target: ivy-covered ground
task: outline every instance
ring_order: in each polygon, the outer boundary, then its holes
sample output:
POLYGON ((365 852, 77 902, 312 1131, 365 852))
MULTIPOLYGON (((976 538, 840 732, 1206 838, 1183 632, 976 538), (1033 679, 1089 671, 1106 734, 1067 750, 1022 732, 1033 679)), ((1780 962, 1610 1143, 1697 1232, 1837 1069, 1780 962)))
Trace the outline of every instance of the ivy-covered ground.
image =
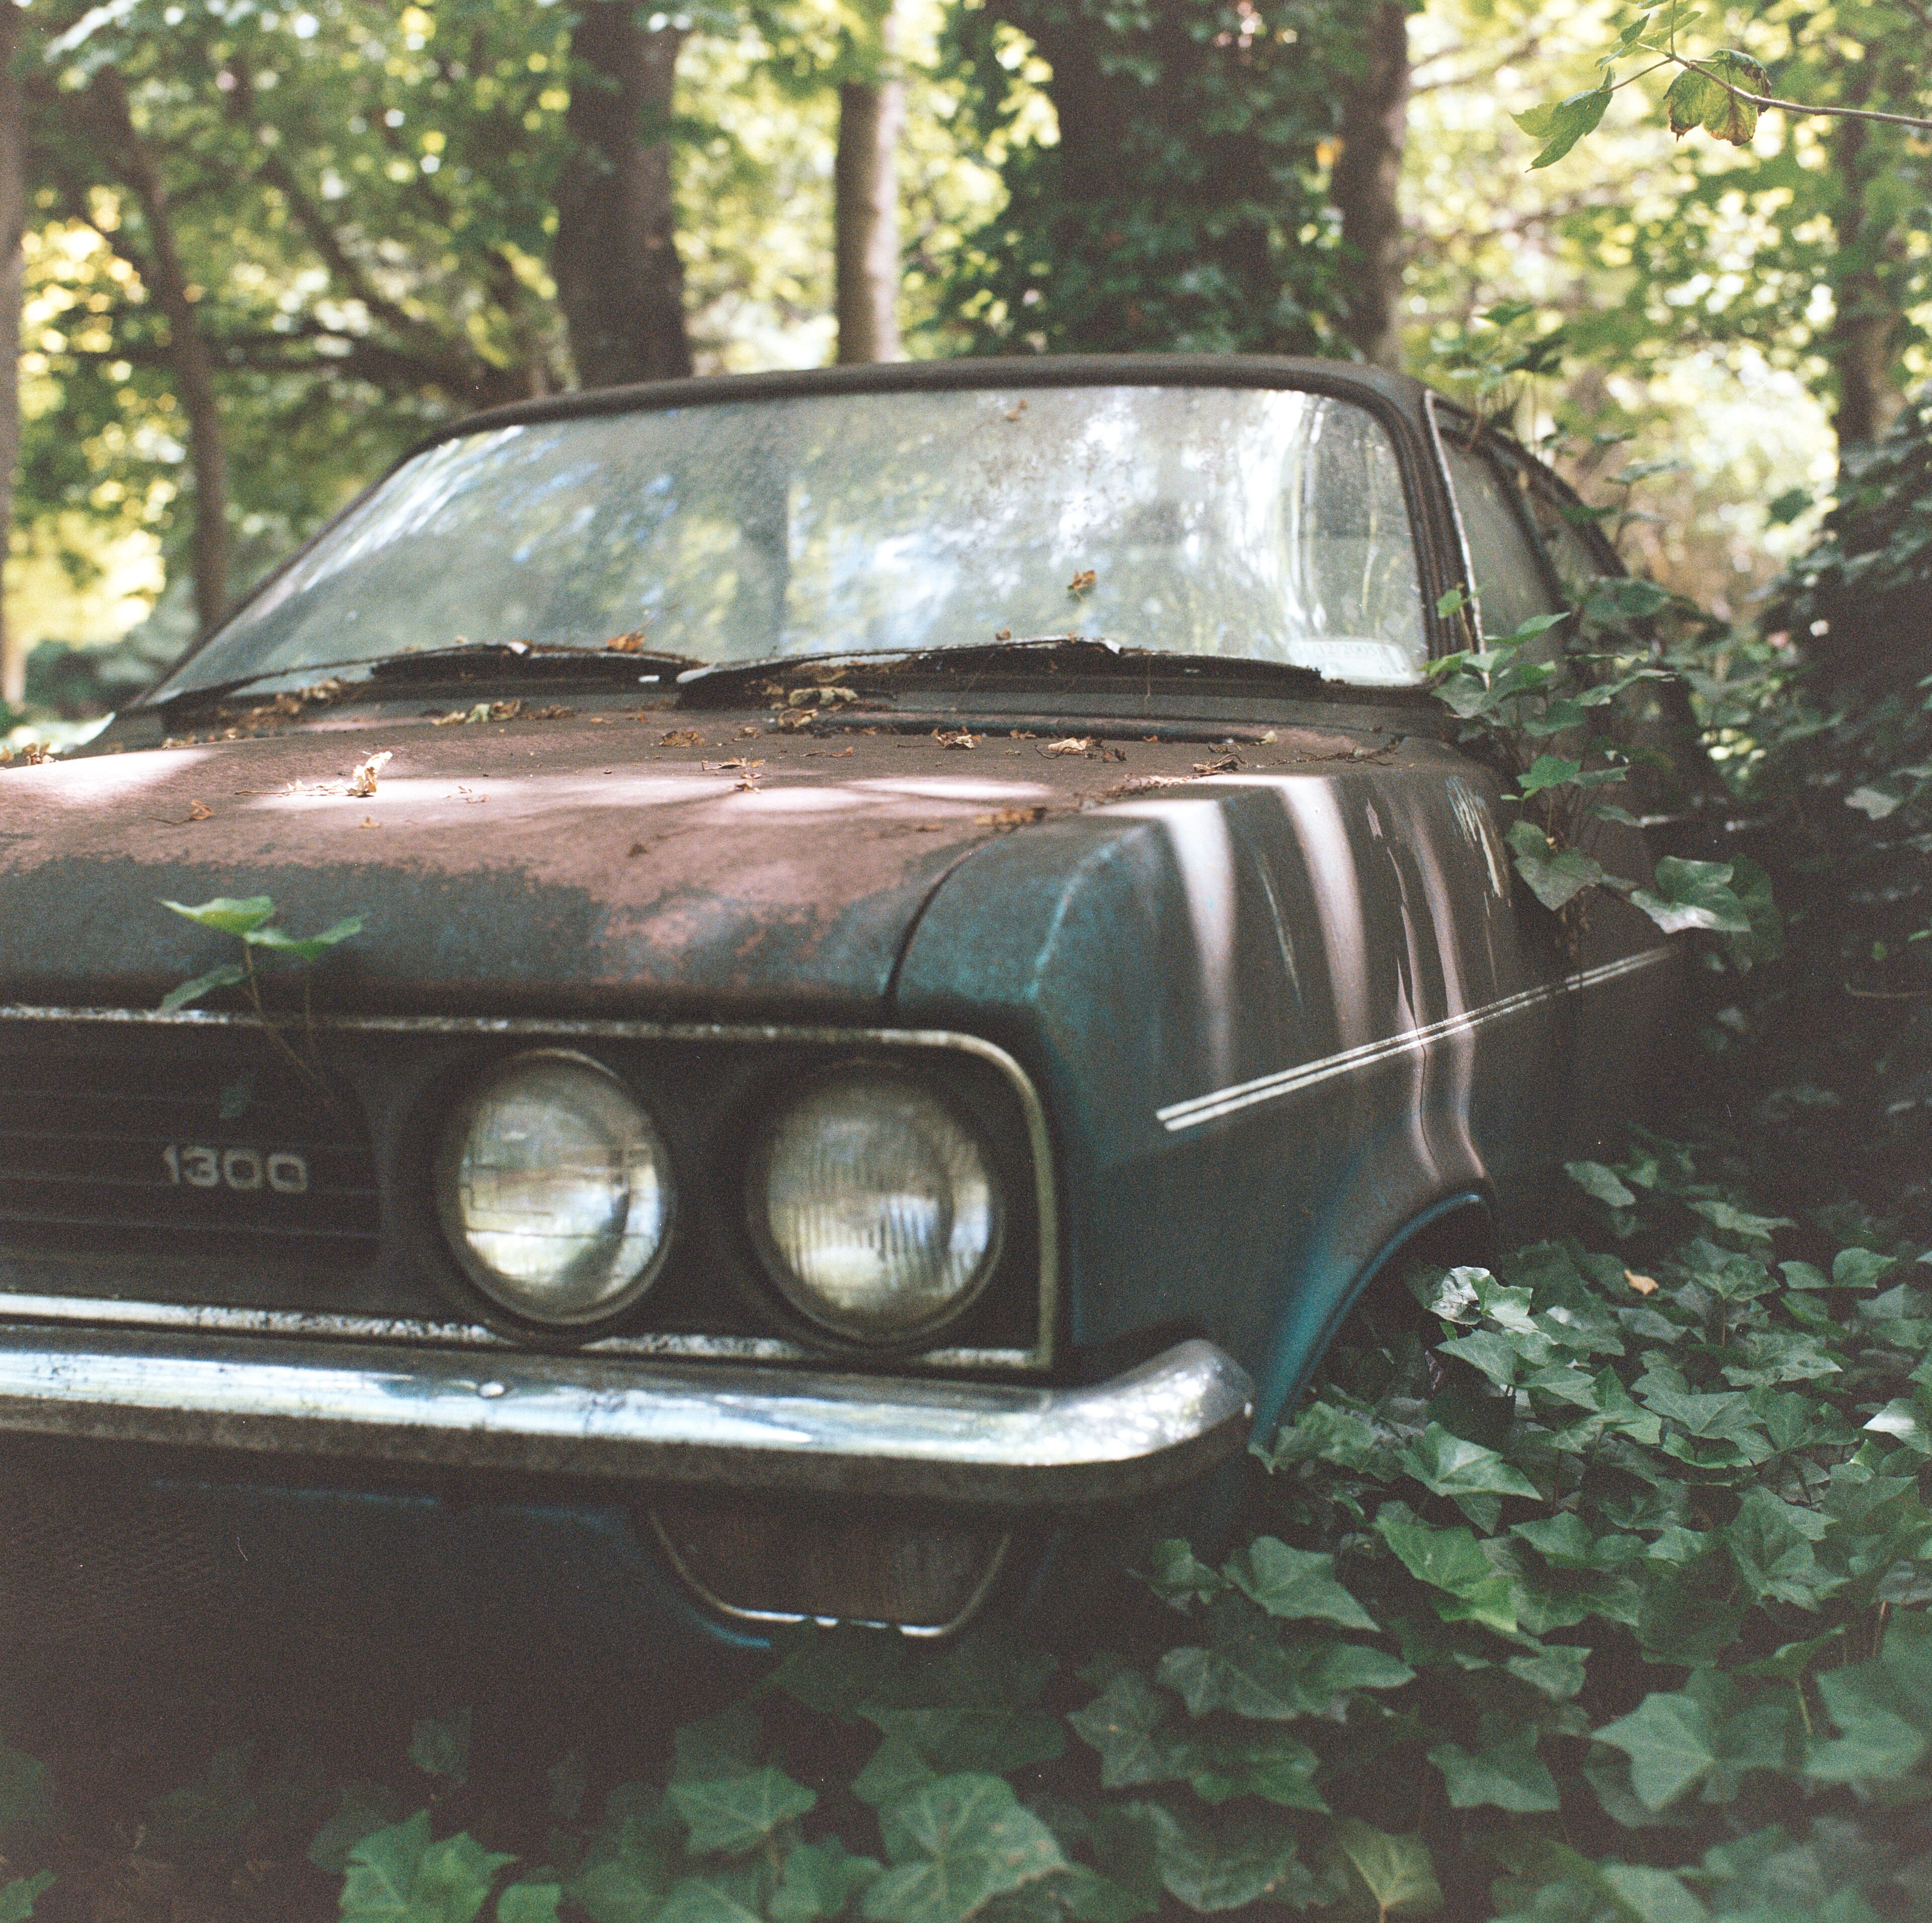
POLYGON ((1855 1205, 1774 1217, 1733 1184, 1727 1156, 1646 1137, 1617 1166, 1577 1165, 1574 1232, 1518 1250, 1497 1270, 1419 1272, 1352 1323, 1316 1390, 1254 1472, 1255 1535, 1219 1568, 1166 1545, 1100 1648, 1054 1654, 990 1633, 936 1651, 866 1632, 801 1634, 745 1694, 676 1724, 653 1701, 614 1705, 584 1743, 532 1703, 410 1718, 407 1654, 337 1660, 334 1696, 296 1690, 271 1708, 225 1683, 220 1661, 46 1702, 17 1670, 0 1700, 0 1918, 185 1923, 344 1916, 369 1923, 1051 1923, 1234 1911, 1595 1923, 1864 1923, 1932 1916, 1932 1256, 1855 1205))

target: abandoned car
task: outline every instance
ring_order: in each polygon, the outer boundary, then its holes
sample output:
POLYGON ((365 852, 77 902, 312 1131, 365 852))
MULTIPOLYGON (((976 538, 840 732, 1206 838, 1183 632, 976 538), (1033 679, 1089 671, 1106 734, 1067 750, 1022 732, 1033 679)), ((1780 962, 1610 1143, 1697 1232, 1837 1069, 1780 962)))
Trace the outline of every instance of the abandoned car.
POLYGON ((154 1516, 208 1514, 200 1579, 217 1590, 298 1534, 260 1519, 343 1505, 601 1531, 640 1594, 728 1640, 801 1616, 943 1632, 988 1606, 1024 1609, 1122 1520, 1208 1513, 1201 1491, 1281 1417, 1357 1297, 1414 1253, 1477 1261, 1622 1114, 1640 1058, 1681 992, 1672 946, 1628 904, 1606 899, 1568 942, 1511 874, 1501 789, 1428 685, 1459 587, 1491 634, 1512 631, 1616 562, 1552 476, 1409 380, 1317 362, 1152 357, 962 362, 710 380, 531 402, 451 425, 344 510, 80 756, 0 774, 0 1402, 10 1568, 114 1514, 124 1546, 154 1516))

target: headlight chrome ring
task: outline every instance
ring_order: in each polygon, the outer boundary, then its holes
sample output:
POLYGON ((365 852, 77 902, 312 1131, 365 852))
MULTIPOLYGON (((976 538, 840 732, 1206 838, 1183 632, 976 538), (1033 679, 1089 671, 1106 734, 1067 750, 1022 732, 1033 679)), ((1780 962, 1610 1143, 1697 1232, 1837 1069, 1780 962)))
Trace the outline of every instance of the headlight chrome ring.
POLYGON ((809 1089, 782 1112, 752 1166, 747 1201, 752 1232, 773 1285, 790 1306, 813 1324, 851 1341, 900 1346, 956 1319, 978 1295, 998 1266, 1004 1231, 1005 1205, 993 1158, 976 1130, 945 1101, 915 1078, 890 1070, 864 1066, 838 1072, 809 1089))
POLYGON ((655 1282, 669 1244, 676 1196, 670 1156, 658 1129, 620 1078, 592 1058, 566 1050, 537 1050, 518 1055, 492 1069, 461 1100, 442 1130, 433 1176, 436 1209, 449 1249, 472 1285, 495 1306, 532 1324, 566 1328, 608 1321, 635 1303, 655 1282))

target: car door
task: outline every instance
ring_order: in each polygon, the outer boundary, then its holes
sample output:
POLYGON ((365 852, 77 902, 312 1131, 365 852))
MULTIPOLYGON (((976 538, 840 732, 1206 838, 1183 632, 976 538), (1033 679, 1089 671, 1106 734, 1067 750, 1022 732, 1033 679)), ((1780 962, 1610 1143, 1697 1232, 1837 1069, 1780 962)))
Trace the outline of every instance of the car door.
MULTIPOLYGON (((1535 616, 1579 609, 1594 580, 1619 570, 1613 556, 1564 510, 1575 498, 1540 464, 1473 422, 1444 408, 1438 416, 1439 438, 1480 632, 1489 637, 1509 634, 1535 616)), ((1564 1154, 1592 1156, 1605 1148, 1634 1106, 1631 1082, 1670 1020, 1678 968, 1655 926, 1626 903, 1600 892, 1592 900, 1572 956, 1551 950, 1562 991, 1552 1002, 1559 1026, 1557 1046, 1570 1096, 1564 1154)), ((1611 872, 1648 878, 1652 859, 1640 830, 1612 821, 1587 823, 1588 850, 1611 872)), ((1568 625, 1550 629, 1527 650, 1533 657, 1552 658, 1561 648, 1568 625)), ((1544 914, 1523 897, 1521 913, 1534 919, 1544 914)))

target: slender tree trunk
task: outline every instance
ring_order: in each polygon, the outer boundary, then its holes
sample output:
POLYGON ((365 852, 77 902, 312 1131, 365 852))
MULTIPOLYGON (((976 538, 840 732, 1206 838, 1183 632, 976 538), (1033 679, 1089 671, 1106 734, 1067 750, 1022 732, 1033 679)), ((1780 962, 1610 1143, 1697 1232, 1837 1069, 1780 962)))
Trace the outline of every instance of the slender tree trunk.
POLYGON ((896 21, 889 9, 880 25, 880 68, 874 80, 842 84, 835 173, 836 303, 840 364, 891 361, 902 356, 897 308, 899 284, 897 149, 904 118, 904 87, 892 67, 896 47, 896 21))
POLYGON ((690 374, 693 364, 684 311, 682 271, 676 249, 669 127, 676 62, 685 34, 670 26, 653 32, 639 26, 630 0, 586 0, 573 32, 572 99, 566 122, 574 146, 557 184, 558 226, 551 260, 579 382, 591 388, 690 374))
MULTIPOLYGON (((1837 314, 1826 346, 1838 388, 1833 421, 1841 463, 1876 439, 1898 412, 1904 399, 1892 380, 1894 347, 1900 316, 1888 302, 1876 268, 1876 250, 1882 237, 1871 233, 1866 195, 1870 129, 1865 122, 1838 121, 1832 138, 1833 169, 1843 198, 1836 221, 1839 270, 1832 287, 1837 314)), ((1860 62, 1847 91, 1850 104, 1862 104, 1870 92, 1866 62, 1860 62)))
POLYGON ((1406 10, 1400 0, 1379 0, 1367 17, 1362 44, 1362 68, 1342 99, 1342 150, 1333 170, 1330 194, 1342 217, 1342 237, 1350 279, 1344 332, 1370 364, 1396 369, 1401 362, 1398 320, 1402 224, 1398 196, 1409 86, 1406 10))
MULTIPOLYGON (((0 584, 3 584, 20 448, 18 370, 24 263, 22 248, 26 209, 22 91, 12 68, 21 33, 22 10, 11 5, 0 5, 0 584)), ((22 638, 11 630, 0 605, 0 703, 17 709, 24 700, 26 662, 22 638)))
POLYGON ((203 627, 212 625, 226 611, 230 550, 226 448, 211 359, 176 243, 168 194, 159 168, 133 122, 122 76, 113 66, 100 67, 80 97, 101 154, 133 191, 140 205, 148 242, 146 265, 149 293, 170 328, 169 356, 177 396, 187 418, 196 491, 192 556, 196 613, 203 627))

